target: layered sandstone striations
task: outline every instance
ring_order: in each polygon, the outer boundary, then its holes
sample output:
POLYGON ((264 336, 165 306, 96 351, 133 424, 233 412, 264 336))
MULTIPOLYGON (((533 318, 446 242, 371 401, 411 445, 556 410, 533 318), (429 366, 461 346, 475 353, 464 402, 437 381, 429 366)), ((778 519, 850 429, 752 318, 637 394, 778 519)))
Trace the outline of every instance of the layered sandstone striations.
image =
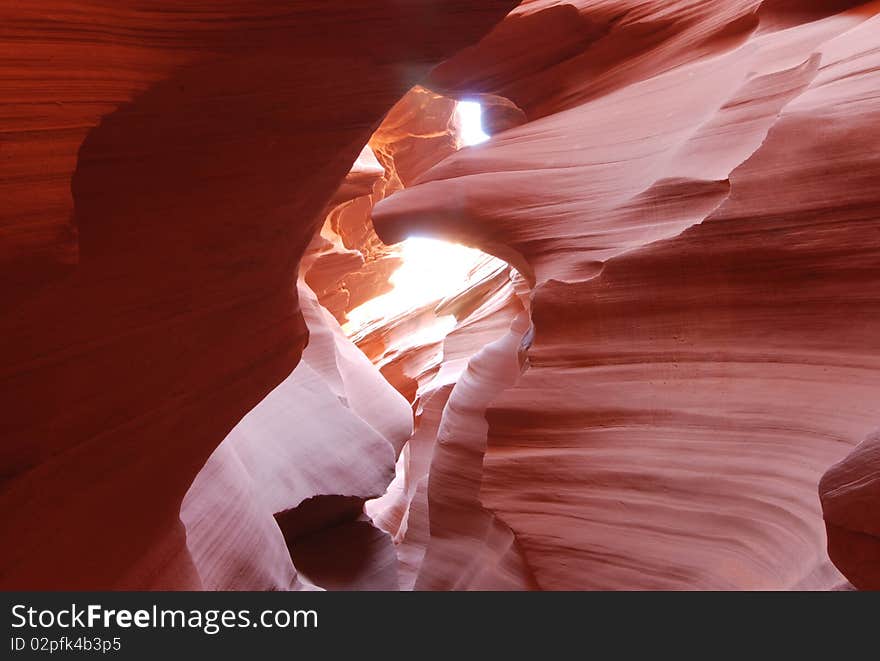
MULTIPOLYGON (((435 70, 428 84, 447 92, 480 92, 508 97, 530 120, 443 161, 407 189, 379 204, 372 215, 380 237, 391 242, 414 230, 466 242, 505 258, 532 280, 531 313, 535 331, 526 372, 492 401, 478 497, 452 520, 444 516, 456 483, 435 452, 430 476, 428 552, 416 585, 482 587, 471 566, 451 560, 473 537, 455 529, 466 516, 491 516, 516 539, 536 583, 543 588, 829 588, 843 581, 828 559, 816 487, 822 472, 877 426, 878 358, 880 234, 876 231, 880 107, 877 103, 880 21, 877 3, 824 3, 806 12, 781 2, 587 2, 572 4, 527 2, 480 43, 435 70), (534 49, 519 48, 526 35, 534 35, 534 49)), ((832 536, 832 557, 842 570, 878 562, 868 540, 845 561, 844 543, 832 536)), ((496 563, 490 536, 481 541, 486 569, 496 563)), ((827 512, 829 527, 847 518, 827 512)))
POLYGON ((828 536, 828 549, 830 558, 856 588, 880 591, 880 525, 877 514, 880 503, 880 434, 874 432, 860 444, 846 457, 827 471, 820 482, 819 489, 828 536))
POLYGON ((0 549, 0 585, 6 588, 200 587, 201 581, 185 545, 179 507, 196 474, 229 431, 295 368, 308 337, 296 297, 297 264, 323 220, 322 211, 386 111, 436 63, 476 40, 516 4, 508 0, 475 3, 459 0, 425 3, 240 0, 141 3, 124 0, 61 0, 53 2, 5 3, 0 10, 3 157, 0 161, 0 256, 3 308, 0 314, 3 483, 0 498, 5 542, 0 549))
POLYGON ((0 7, 0 337, 1 446, 2 588, 422 589, 813 589, 878 587, 877 394, 880 390, 880 188, 880 3, 851 0, 525 0, 411 2, 39 0, 0 7), (458 295, 373 322, 350 340, 342 329, 352 309, 386 291, 399 259, 393 244, 415 233, 458 241, 505 259, 511 268, 490 268, 458 295), (453 111, 456 98, 482 100, 489 142, 459 150, 453 111), (424 335, 440 318, 453 321, 452 333, 424 335))

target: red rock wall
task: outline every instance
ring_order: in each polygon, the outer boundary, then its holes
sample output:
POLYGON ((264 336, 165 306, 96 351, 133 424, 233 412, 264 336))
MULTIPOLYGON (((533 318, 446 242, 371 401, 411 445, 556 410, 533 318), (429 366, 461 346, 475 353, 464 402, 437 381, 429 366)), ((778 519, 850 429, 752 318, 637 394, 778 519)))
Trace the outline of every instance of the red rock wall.
POLYGON ((386 111, 437 62, 479 38, 516 3, 508 0, 475 3, 459 0, 424 3, 372 2, 201 0, 144 3, 125 0, 48 0, 5 4, 0 10, 0 88, 3 154, 0 164, 0 261, 4 306, 0 313, 2 432, 0 509, 5 537, 15 541, 0 547, 0 586, 7 588, 197 587, 202 584, 185 548, 179 506, 198 471, 228 432, 294 369, 308 338, 295 293, 298 262, 323 219, 320 213, 386 111))
POLYGON ((428 589, 816 589, 877 587, 876 460, 880 246, 880 130, 880 3, 849 0, 527 0, 504 19, 512 0, 420 2, 39 0, 0 7, 0 355, 0 515, 7 544, 0 545, 1 588, 428 589), (436 300, 371 329, 356 349, 338 327, 346 312, 384 289, 396 259, 386 246, 414 232, 462 241, 506 259, 521 275, 500 272, 438 307, 436 300), (481 98, 492 140, 457 152, 449 114, 455 97, 481 98), (414 341, 427 320, 454 313, 457 328, 442 341, 414 341))
POLYGON ((846 457, 826 471, 818 485, 828 536, 828 549, 830 558, 856 588, 868 590, 880 590, 880 530, 877 513, 880 502, 880 434, 875 432, 870 435, 846 457))

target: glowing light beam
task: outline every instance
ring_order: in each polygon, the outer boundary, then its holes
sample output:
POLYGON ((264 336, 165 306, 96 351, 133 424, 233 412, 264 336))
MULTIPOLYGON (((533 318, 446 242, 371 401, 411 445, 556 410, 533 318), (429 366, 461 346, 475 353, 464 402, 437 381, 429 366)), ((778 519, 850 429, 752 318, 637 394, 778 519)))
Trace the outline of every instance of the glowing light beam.
MULTIPOLYGON (((392 291, 368 301, 347 313, 348 321, 343 328, 347 334, 351 335, 378 321, 390 319, 453 295, 465 289, 470 283, 490 272, 506 266, 503 261, 489 256, 479 250, 448 242, 420 237, 412 237, 398 244, 402 264, 391 276, 392 291)), ((448 332, 449 320, 439 317, 438 323, 441 336, 448 332)))
MULTIPOLYGON (((457 244, 421 237, 411 237, 395 246, 403 263, 390 278, 393 290, 377 297, 348 312, 348 321, 342 328, 350 336, 355 336, 375 325, 461 292, 471 283, 491 272, 506 267, 505 263, 478 250, 457 244)), ((478 144, 490 138, 482 129, 482 107, 478 101, 461 101, 456 104, 453 121, 457 131, 457 140, 460 147, 478 144)), ((454 317, 442 316, 429 328, 424 329, 414 341, 425 344, 442 339, 455 325, 454 317)))
POLYGON ((484 142, 491 137, 484 132, 482 124, 482 106, 479 102, 471 101, 461 101, 456 104, 455 114, 457 123, 459 128, 459 141, 462 146, 468 146, 478 144, 484 142))

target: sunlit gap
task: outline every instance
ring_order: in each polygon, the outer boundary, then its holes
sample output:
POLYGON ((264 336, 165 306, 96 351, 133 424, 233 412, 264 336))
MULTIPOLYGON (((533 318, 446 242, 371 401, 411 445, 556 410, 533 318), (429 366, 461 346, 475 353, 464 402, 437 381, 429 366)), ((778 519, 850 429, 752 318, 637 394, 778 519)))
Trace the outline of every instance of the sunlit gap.
MULTIPOLYGON (((342 329, 356 340, 388 321, 460 293, 476 282, 507 266, 505 262, 476 249, 444 241, 420 237, 411 237, 396 245, 402 264, 390 277, 392 290, 365 303, 347 313, 348 320, 342 329)), ((489 139, 482 126, 482 105, 474 101, 461 101, 456 104, 453 121, 456 128, 459 147, 474 145, 489 139)), ((454 328, 456 321, 453 315, 437 316, 437 320, 408 339, 414 346, 440 341, 454 328)))
POLYGON ((455 121, 458 127, 458 138, 462 146, 468 146, 478 144, 487 140, 491 137, 484 132, 482 122, 482 106, 479 102, 471 101, 461 101, 456 104, 455 115, 455 121))

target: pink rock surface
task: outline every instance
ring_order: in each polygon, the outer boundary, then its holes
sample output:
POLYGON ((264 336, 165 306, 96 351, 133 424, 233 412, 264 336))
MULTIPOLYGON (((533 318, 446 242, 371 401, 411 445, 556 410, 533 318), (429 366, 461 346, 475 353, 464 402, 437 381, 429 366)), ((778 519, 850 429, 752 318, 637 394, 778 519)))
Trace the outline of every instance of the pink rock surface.
MULTIPOLYGON (((182 503, 181 518, 187 529, 187 543, 204 586, 214 589, 288 589, 296 586, 297 576, 275 517, 313 498, 345 496, 362 502, 383 493, 393 476, 396 456, 412 432, 411 410, 407 402, 385 381, 364 355, 349 342, 331 315, 319 305, 314 295, 301 282, 298 294, 310 333, 309 344, 294 372, 241 420, 211 456, 182 503)), ((331 512, 315 516, 314 533, 338 521, 331 512)))
POLYGON ((438 306, 437 313, 455 313, 459 319, 458 327, 444 339, 439 366, 416 392, 416 428, 397 467, 397 477, 383 497, 368 504, 367 510, 376 525, 393 535, 401 565, 401 586, 405 589, 459 589, 485 587, 530 588, 533 583, 510 531, 486 512, 477 499, 486 434, 485 406, 503 387, 512 384, 521 371, 520 353, 523 336, 528 330, 528 319, 507 272, 502 272, 438 306), (488 542, 493 546, 488 552, 480 545, 488 542))
POLYGON ((0 7, 0 338, 0 521, 0 587, 7 589, 820 589, 880 589, 877 394, 880 390, 880 188, 880 3, 851 0, 546 0, 419 3, 319 1, 37 0, 0 7), (346 337, 340 325, 352 309, 386 291, 400 255, 392 245, 414 233, 464 242, 510 262, 447 300, 425 300, 346 337), (480 99, 490 141, 458 150, 455 99, 480 99), (423 336, 445 314, 456 326, 446 337, 423 336))
MULTIPOLYGON (((531 120, 447 159, 373 210, 379 236, 392 241, 413 230, 461 240, 505 258, 531 279, 534 341, 528 351, 529 370, 488 406, 488 443, 482 467, 480 503, 513 533, 538 586, 547 589, 739 589, 830 588, 843 580, 828 560, 816 491, 820 474, 876 426, 878 307, 869 293, 877 288, 876 188, 868 183, 878 176, 877 38, 880 33, 876 2, 851 9, 831 3, 795 16, 780 3, 640 3, 617 22, 606 18, 628 2, 580 5, 581 26, 572 20, 574 8, 527 2, 486 39, 433 72, 443 89, 478 88, 510 97, 531 120), (547 43, 512 60, 496 57, 529 22, 557 31, 547 43)), ((471 542, 430 516, 432 541, 446 537, 446 586, 469 574, 450 560, 471 542)), ((425 560, 419 580, 430 580, 425 560)))

